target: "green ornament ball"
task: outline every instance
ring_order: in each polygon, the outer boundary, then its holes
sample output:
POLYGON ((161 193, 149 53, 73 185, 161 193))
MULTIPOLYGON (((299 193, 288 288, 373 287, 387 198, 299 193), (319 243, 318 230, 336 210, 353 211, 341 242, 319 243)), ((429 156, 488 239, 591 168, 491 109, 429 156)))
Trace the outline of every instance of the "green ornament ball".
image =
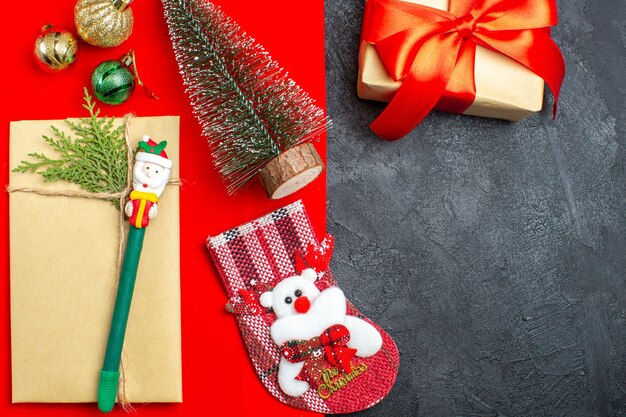
POLYGON ((135 79, 133 74, 125 64, 119 61, 113 60, 102 62, 94 71, 91 78, 92 86, 95 96, 104 103, 114 105, 120 104, 126 101, 132 94, 135 88, 135 79))

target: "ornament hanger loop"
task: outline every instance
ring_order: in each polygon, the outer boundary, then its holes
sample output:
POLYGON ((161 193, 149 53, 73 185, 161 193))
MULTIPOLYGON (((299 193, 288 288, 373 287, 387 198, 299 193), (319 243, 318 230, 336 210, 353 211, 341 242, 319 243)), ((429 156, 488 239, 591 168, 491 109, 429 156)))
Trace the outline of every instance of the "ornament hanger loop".
POLYGON ((122 11, 132 3, 132 0, 113 0, 113 5, 117 10, 122 11))
POLYGON ((138 85, 141 86, 147 96, 151 98, 158 99, 158 98, 141 80, 137 68, 135 54, 133 48, 127 53, 120 58, 120 62, 128 68, 131 68, 138 85))

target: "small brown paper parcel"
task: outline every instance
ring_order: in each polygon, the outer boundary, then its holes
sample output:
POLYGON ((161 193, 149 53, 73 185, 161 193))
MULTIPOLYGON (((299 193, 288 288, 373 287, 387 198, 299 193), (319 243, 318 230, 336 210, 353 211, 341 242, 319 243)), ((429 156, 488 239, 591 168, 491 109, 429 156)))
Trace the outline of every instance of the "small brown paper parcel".
MULTIPOLYGON (((12 403, 26 402, 63 403, 96 402, 99 376, 103 362, 117 289, 118 245, 120 241, 120 213, 110 201, 80 197, 52 196, 17 191, 10 193, 10 262, 12 377, 12 403)), ((179 241, 179 188, 168 184, 160 200, 158 215, 150 224, 144 241, 123 350, 121 388, 124 402, 182 402, 179 241)), ((32 152, 41 152, 52 157, 56 153, 42 140, 42 135, 52 135, 51 124, 73 136, 63 120, 19 121, 10 123, 10 169, 14 168, 32 152)), ((179 178, 179 116, 129 118, 129 139, 133 152, 144 133, 158 141, 167 140, 166 152, 173 163, 171 178, 179 178)), ((77 186, 63 181, 46 183, 40 174, 11 172, 9 189, 29 188, 54 192, 82 190, 77 186)))
MULTIPOLYGON (((536 112, 541 111, 543 105, 544 83, 543 79, 521 64, 506 56, 490 50, 478 45, 476 49, 475 62, 475 75, 476 97, 473 104, 462 114, 514 121, 519 121, 536 112)), ((401 85, 403 81, 394 81, 385 68, 383 63, 374 46, 366 42, 361 42, 359 55, 358 94, 360 98, 385 102, 389 102, 401 85)), ((407 0, 407 2, 423 5, 447 11, 449 6, 449 0, 407 0)))

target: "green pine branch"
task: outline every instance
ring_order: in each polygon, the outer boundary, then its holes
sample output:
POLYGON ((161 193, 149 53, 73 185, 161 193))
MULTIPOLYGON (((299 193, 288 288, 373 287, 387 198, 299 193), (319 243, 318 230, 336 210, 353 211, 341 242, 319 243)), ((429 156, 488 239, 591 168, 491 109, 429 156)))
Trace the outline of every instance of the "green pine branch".
POLYGON ((176 58, 196 116, 211 147, 214 164, 221 175, 230 194, 245 185, 272 159, 281 153, 301 143, 317 140, 326 127, 327 121, 323 111, 307 93, 303 91, 254 39, 249 36, 216 6, 207 0, 162 0, 176 58))
MULTIPOLYGON (((43 135, 43 139, 56 154, 53 158, 40 152, 29 153, 30 160, 24 160, 12 171, 23 173, 31 172, 37 173, 43 177, 45 182, 65 181, 79 185, 85 191, 95 193, 119 193, 125 189, 127 182, 127 151, 124 135, 124 125, 114 128, 114 118, 99 118, 100 110, 95 107, 96 104, 85 87, 85 94, 83 107, 89 112, 90 117, 74 122, 69 120, 65 121, 75 137, 70 136, 55 126, 51 126, 52 136, 43 135)), ((119 203, 117 199, 110 200, 119 208, 119 203)))

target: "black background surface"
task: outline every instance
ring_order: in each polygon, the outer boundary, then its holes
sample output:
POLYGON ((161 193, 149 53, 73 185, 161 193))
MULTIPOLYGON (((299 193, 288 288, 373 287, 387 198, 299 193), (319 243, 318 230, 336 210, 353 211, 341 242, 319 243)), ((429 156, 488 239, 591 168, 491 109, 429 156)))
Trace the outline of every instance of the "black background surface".
POLYGON ((546 93, 544 111, 518 123, 433 112, 411 135, 397 142, 382 142, 368 128, 384 106, 356 98, 357 58, 363 2, 359 0, 326 0, 327 89, 329 114, 335 124, 328 137, 328 225, 337 240, 333 265, 335 277, 356 306, 393 335, 401 352, 401 368, 396 385, 385 401, 358 416, 585 416, 626 416, 626 256, 625 141, 626 125, 626 2, 622 0, 560 0, 560 23, 552 32, 566 59, 567 71, 556 121, 551 121, 552 94, 546 93))

